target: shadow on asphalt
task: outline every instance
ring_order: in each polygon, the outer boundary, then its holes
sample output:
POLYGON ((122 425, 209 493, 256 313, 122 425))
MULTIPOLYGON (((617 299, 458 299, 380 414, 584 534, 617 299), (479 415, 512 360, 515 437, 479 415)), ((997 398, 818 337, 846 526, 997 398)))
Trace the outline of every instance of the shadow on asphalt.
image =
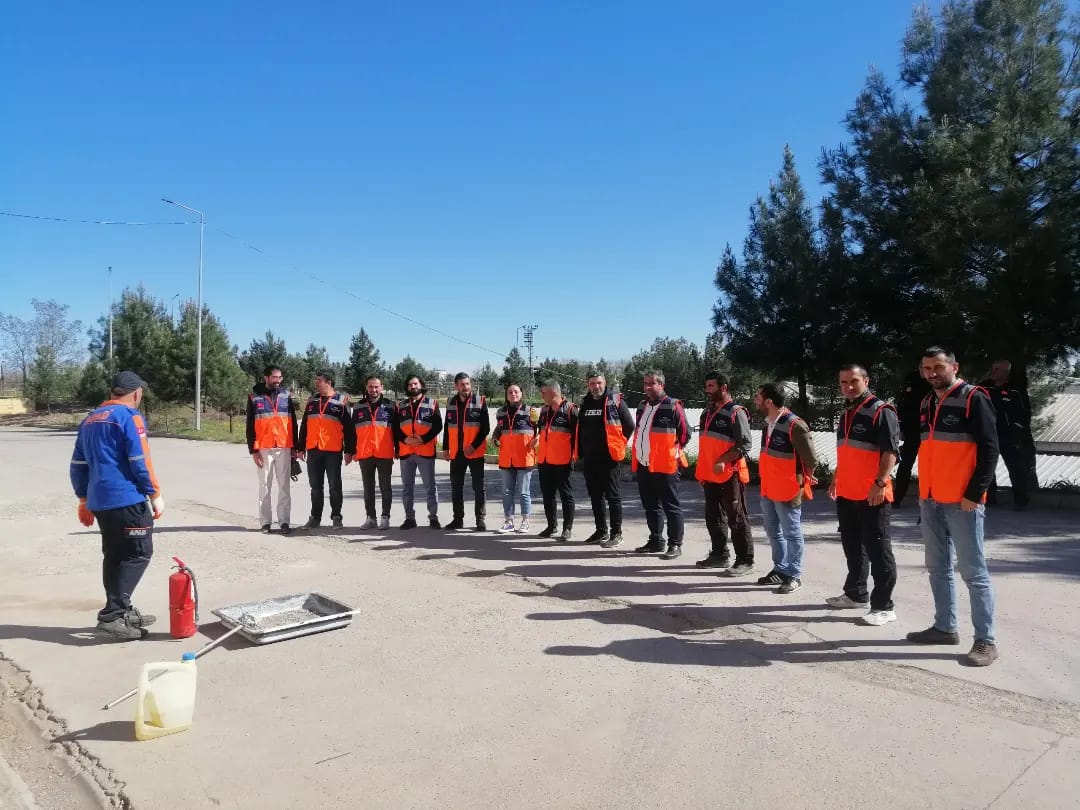
MULTIPOLYGON (((120 640, 97 632, 95 628, 78 628, 51 626, 12 625, 0 625, 0 640, 9 639, 24 639, 67 646, 83 647, 109 644, 126 643, 139 640, 120 640)), ((172 638, 167 632, 151 632, 141 641, 158 641, 172 638)))
POLYGON ((55 737, 50 741, 54 743, 90 741, 135 741, 134 724, 130 719, 126 721, 105 721, 92 726, 55 737))

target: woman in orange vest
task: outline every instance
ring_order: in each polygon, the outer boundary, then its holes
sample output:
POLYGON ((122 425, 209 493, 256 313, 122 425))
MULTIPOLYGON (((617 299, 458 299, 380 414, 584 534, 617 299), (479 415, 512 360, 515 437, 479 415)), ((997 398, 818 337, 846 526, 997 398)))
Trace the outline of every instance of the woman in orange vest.
POLYGON ((576 457, 575 445, 578 415, 576 405, 562 397, 561 385, 555 380, 548 380, 541 386, 541 395, 545 403, 540 412, 537 459, 547 527, 537 535, 546 538, 558 535, 557 542, 567 542, 571 539, 575 513, 575 500, 570 480, 573 462, 576 457), (563 530, 558 534, 556 504, 556 493, 562 502, 563 530))
POLYGON ((831 608, 869 610, 858 619, 863 625, 879 626, 897 620, 891 596, 898 577, 889 534, 893 493, 890 475, 899 454, 899 423, 895 407, 871 394, 866 369, 856 364, 848 364, 839 370, 839 386, 847 406, 837 425, 837 463, 829 494, 836 502, 841 539, 848 570, 842 594, 825 599, 831 608), (874 589, 868 595, 867 574, 873 573, 874 589))
POLYGON ((496 412, 496 426, 492 434, 492 440, 498 448, 499 466, 502 472, 504 521, 498 532, 503 533, 528 531, 531 512, 531 481, 535 463, 536 453, 534 440, 537 434, 537 422, 530 417, 534 410, 524 404, 521 388, 516 384, 512 383, 505 388, 506 403, 496 412), (520 496, 521 521, 516 530, 514 523, 515 496, 520 496))

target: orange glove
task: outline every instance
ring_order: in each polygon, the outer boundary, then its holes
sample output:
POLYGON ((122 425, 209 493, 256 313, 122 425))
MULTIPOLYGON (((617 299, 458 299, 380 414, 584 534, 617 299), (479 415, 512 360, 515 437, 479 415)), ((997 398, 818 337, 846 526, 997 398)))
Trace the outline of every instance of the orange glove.
POLYGON ((93 525, 95 518, 92 512, 87 506, 87 502, 85 498, 80 498, 77 512, 79 521, 86 527, 89 527, 93 525))

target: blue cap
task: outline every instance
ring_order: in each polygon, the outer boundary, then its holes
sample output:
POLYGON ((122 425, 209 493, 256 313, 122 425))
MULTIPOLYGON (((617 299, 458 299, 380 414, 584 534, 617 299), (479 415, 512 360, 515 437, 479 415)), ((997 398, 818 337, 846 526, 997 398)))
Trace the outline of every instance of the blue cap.
POLYGON ((183 653, 181 661, 184 662, 194 661, 196 658, 196 654, 192 652, 183 653))

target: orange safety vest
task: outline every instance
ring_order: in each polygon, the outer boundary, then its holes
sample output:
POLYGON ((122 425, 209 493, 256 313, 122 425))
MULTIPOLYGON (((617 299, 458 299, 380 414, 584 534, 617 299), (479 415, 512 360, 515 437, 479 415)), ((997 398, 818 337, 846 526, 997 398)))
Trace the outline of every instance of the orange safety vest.
POLYGON ((695 476, 698 480, 713 483, 726 483, 738 470, 739 480, 744 484, 749 482, 749 472, 745 457, 740 457, 735 463, 726 465, 724 473, 716 473, 713 466, 721 457, 735 446, 734 426, 736 410, 747 410, 731 400, 719 407, 712 406, 702 413, 700 424, 697 466, 695 476))
POLYGON ((514 468, 532 468, 536 461, 536 451, 532 443, 538 429, 530 422, 530 408, 523 402, 514 405, 505 405, 497 410, 496 421, 500 429, 499 444, 499 467, 503 469, 514 468))
MULTIPOLYGON (((970 431, 970 401, 976 395, 989 396, 985 390, 960 380, 939 400, 933 391, 923 400, 920 410, 922 441, 920 445, 918 474, 920 499, 934 499, 938 503, 960 503, 976 468, 977 448, 975 437, 970 431)), ((982 501, 987 499, 983 492, 982 501)))
POLYGON ((478 394, 473 394, 463 407, 459 407, 461 398, 456 395, 447 400, 445 421, 448 438, 449 458, 457 457, 459 449, 464 448, 464 456, 469 459, 482 458, 485 454, 486 442, 474 451, 472 447, 479 435, 483 409, 486 409, 486 399, 478 394), (462 424, 458 425, 460 415, 462 424))
MULTIPOLYGON (((679 468, 688 466, 686 457, 679 440, 677 411, 682 409, 681 402, 666 395, 656 406, 649 428, 649 472, 671 474, 677 472, 679 468)), ((636 452, 638 431, 636 428, 632 445, 631 460, 631 470, 636 473, 639 465, 636 452)), ((644 412, 648 402, 643 399, 637 407, 636 423, 640 429, 644 412)))
POLYGON ((573 437, 576 429, 576 406, 568 400, 564 400, 554 412, 547 404, 542 408, 539 421, 540 432, 537 459, 540 464, 563 465, 571 464, 575 457, 573 437))
MULTIPOLYGON (((837 462, 834 479, 836 495, 849 500, 865 500, 869 495, 878 474, 882 452, 875 436, 883 409, 896 411, 891 405, 871 394, 857 407, 846 409, 837 426, 837 462)), ((885 475, 884 497, 887 502, 893 502, 893 489, 891 477, 885 475)))
POLYGON ((379 401, 373 406, 366 398, 353 408, 353 419, 357 441, 356 457, 362 459, 372 458, 383 459, 393 459, 395 449, 392 428, 395 407, 384 398, 380 397, 379 401))
POLYGON ((777 501, 786 502, 795 499, 801 490, 806 499, 812 499, 812 491, 806 475, 803 470, 803 483, 799 482, 799 470, 801 466, 791 438, 791 426, 798 418, 789 410, 785 409, 779 416, 759 457, 759 473, 761 481, 761 496, 777 501))
POLYGON ((268 394, 248 395, 254 407, 255 449, 293 448, 293 442, 289 406, 290 394, 286 389, 279 389, 275 398, 268 394))
MULTIPOLYGON (((414 406, 411 400, 406 399, 397 406, 399 428, 404 436, 419 436, 431 430, 434 417, 439 411, 438 401, 433 398, 424 396, 414 406)), ((423 445, 414 446, 403 443, 399 445, 399 456, 403 458, 409 455, 416 454, 422 457, 434 457, 436 452, 437 435, 423 445)))
POLYGON ((306 437, 305 450, 317 449, 325 451, 338 452, 343 451, 344 433, 342 418, 346 410, 348 400, 346 394, 336 393, 323 403, 323 397, 316 395, 311 397, 306 404, 304 416, 306 437))
MULTIPOLYGON (((605 433, 608 451, 611 459, 619 462, 624 461, 628 442, 623 432, 622 425, 619 415, 619 407, 622 402, 622 393, 609 394, 605 393, 603 409, 605 433)), ((577 446, 581 446, 578 441, 577 446)))

